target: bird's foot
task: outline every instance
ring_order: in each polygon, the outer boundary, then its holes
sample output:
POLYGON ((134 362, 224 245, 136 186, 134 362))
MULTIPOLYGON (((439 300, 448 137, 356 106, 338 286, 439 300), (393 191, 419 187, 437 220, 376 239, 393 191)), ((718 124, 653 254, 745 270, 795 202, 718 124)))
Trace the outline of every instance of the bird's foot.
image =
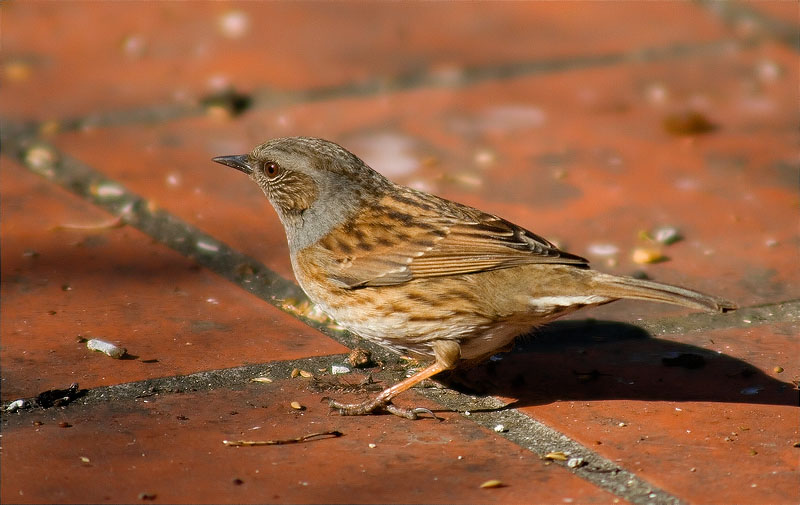
POLYGON ((403 418, 414 420, 419 419, 421 414, 427 414, 440 421, 443 420, 434 414, 430 409, 418 407, 416 408, 409 408, 399 407, 395 405, 389 400, 383 400, 379 398, 370 399, 361 403, 351 404, 342 403, 329 398, 322 398, 328 401, 330 407, 337 410, 340 415, 347 416, 367 415, 382 410, 403 418))

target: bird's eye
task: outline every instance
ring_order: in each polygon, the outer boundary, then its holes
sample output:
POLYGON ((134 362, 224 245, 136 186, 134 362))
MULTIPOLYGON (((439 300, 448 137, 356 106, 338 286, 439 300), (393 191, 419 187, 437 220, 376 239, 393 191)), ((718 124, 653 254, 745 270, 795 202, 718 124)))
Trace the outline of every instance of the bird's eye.
POLYGON ((283 172, 283 168, 275 162, 266 162, 263 166, 263 172, 267 177, 272 178, 276 177, 283 172))

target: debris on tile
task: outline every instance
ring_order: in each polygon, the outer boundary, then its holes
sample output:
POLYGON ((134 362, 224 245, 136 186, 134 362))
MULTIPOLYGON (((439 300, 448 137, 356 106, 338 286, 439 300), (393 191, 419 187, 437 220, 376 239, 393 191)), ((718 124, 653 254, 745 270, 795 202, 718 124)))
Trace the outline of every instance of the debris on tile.
POLYGON ((80 456, 80 458, 79 458, 81 462, 86 464, 90 463, 90 458, 89 458, 85 456, 80 456))
POLYGON ((580 457, 573 457, 575 458, 570 458, 567 462, 567 466, 570 468, 579 468, 585 465, 586 465, 584 458, 580 457))
POLYGON ((138 494, 138 498, 139 500, 146 501, 150 501, 155 500, 157 496, 155 493, 143 492, 138 494))
POLYGON ((492 149, 483 147, 476 150, 473 157, 475 164, 483 168, 487 168, 495 164, 497 160, 497 155, 492 149))
POLYGON ((784 370, 784 368, 780 366, 775 366, 773 369, 774 372, 777 373, 782 373, 784 370))
POLYGON ((756 72, 760 80, 764 82, 774 82, 784 74, 784 68, 778 63, 771 60, 762 60, 757 65, 756 72))
POLYGON ((238 116, 245 112, 252 104, 252 99, 249 95, 237 92, 232 88, 228 87, 221 91, 209 95, 203 98, 201 102, 208 116, 223 119, 227 119, 238 116))
POLYGON ((680 367, 688 369, 696 369, 705 366, 706 362, 705 358, 701 355, 693 353, 686 353, 668 352, 661 360, 664 366, 680 367))
POLYGON ((752 387, 747 387, 740 390, 740 393, 744 395, 755 395, 762 391, 764 388, 761 386, 750 386, 752 387))
POLYGON ((243 485, 244 483, 244 481, 242 479, 238 478, 234 478, 232 482, 235 485, 243 485))
POLYGON ((297 410, 305 410, 305 407, 300 404, 300 403, 296 401, 292 401, 290 404, 291 408, 297 410))
POLYGON ((768 247, 775 247, 778 243, 779 242, 775 239, 773 238, 769 238, 765 240, 765 246, 768 247))
POLYGON ((375 448, 378 446, 374 443, 369 443, 368 446, 370 448, 375 448))
POLYGON ((13 82, 21 82, 27 80, 31 74, 31 65, 26 62, 17 60, 15 61, 8 61, 3 66, 3 72, 8 81, 13 82))
POLYGON ((638 247, 634 249, 631 257, 633 262, 637 264, 647 264, 660 262, 666 260, 666 258, 658 249, 650 248, 638 247))
POLYGON ((227 446, 232 447, 253 446, 276 445, 284 445, 296 443, 300 443, 319 439, 336 438, 343 436, 342 432, 335 430, 313 433, 296 438, 258 441, 244 440, 230 441, 232 440, 223 440, 222 443, 227 446))
POLYGON ((50 146, 42 144, 34 144, 26 150, 24 157, 26 165, 35 172, 46 177, 54 177, 54 167, 58 161, 58 157, 56 153, 50 146))
POLYGON ((346 361, 351 367, 358 368, 366 368, 374 366, 375 364, 372 359, 371 353, 369 350, 357 347, 349 353, 346 361))
POLYGON ((79 224, 77 223, 70 223, 58 224, 51 228, 52 231, 67 230, 101 231, 124 227, 126 224, 121 215, 96 223, 79 224))
POLYGON ((270 378, 261 376, 259 377, 255 377, 250 379, 250 382, 265 383, 271 383, 274 381, 270 378))
POLYGON ((61 428, 69 428, 73 426, 69 422, 63 421, 62 421, 58 423, 58 426, 61 428))
POLYGON ((331 374, 336 375, 341 374, 345 374, 350 373, 351 370, 348 367, 340 365, 331 365, 331 374))
POLYGON ((60 131, 61 127, 60 123, 55 120, 48 120, 41 123, 38 128, 39 134, 43 136, 50 136, 54 135, 60 131))
POLYGON ((499 433, 503 433, 508 431, 506 427, 502 424, 496 424, 493 429, 494 431, 499 433))
POLYGON ((62 291, 72 291, 73 288, 72 288, 70 284, 66 283, 61 286, 62 291))
POLYGON ((717 129, 717 126, 708 119, 704 114, 694 111, 685 112, 668 115, 662 122, 663 127, 667 133, 678 136, 689 136, 709 133, 717 129))
POLYGON ((103 182, 93 183, 90 187, 90 194, 102 200, 111 200, 119 198, 125 194, 125 188, 115 182, 109 181, 101 181, 103 182))
POLYGON ((496 479, 492 479, 486 481, 482 483, 479 487, 483 489, 498 488, 507 486, 501 481, 496 479))
POLYGON ((129 34, 122 39, 120 47, 123 53, 129 57, 137 58, 142 56, 146 49, 146 43, 144 37, 139 34, 129 34))
POLYGON ((800 442, 795 442, 794 444, 793 442, 793 447, 796 448, 800 448, 800 442))
POLYGON ((589 245, 588 250, 591 255, 598 256, 612 256, 618 253, 619 249, 616 245, 608 243, 595 243, 589 245))
POLYGON ((63 406, 84 395, 88 391, 79 389, 78 383, 72 383, 67 389, 52 389, 39 393, 35 398, 31 400, 32 406, 36 406, 44 409, 56 406, 63 406))
POLYGON ((541 127, 547 123, 547 116, 544 110, 539 107, 530 105, 508 104, 491 107, 484 111, 480 120, 480 129, 484 131, 510 132, 513 131, 541 127))
POLYGON ((250 20, 248 15, 244 12, 237 10, 232 10, 223 14, 218 21, 218 26, 221 33, 225 36, 233 39, 240 38, 246 34, 249 28, 250 20))
POLYGON ((665 103, 669 96, 669 93, 665 84, 660 82, 655 82, 648 85, 645 91, 646 96, 648 100, 652 103, 657 104, 665 103))
POLYGON ((8 412, 15 412, 18 410, 26 408, 28 406, 28 402, 23 399, 18 399, 12 402, 4 409, 8 412))
POLYGON ((220 244, 210 239, 205 238, 201 239, 197 239, 196 244, 197 248, 203 251, 212 252, 218 252, 220 248, 220 244))
POLYGON ((552 451, 545 454, 543 458, 547 460, 560 461, 568 461, 568 454, 562 451, 552 451))
POLYGON ((165 179, 167 186, 172 187, 176 187, 180 186, 182 182, 182 178, 179 172, 174 171, 167 174, 165 179))
POLYGON ((655 241, 665 245, 671 245, 683 239, 683 238, 679 230, 673 226, 662 226, 653 230, 652 236, 655 241))
POLYGON ((121 359, 128 351, 124 348, 103 340, 97 339, 90 339, 86 341, 86 345, 89 350, 100 352, 115 359, 121 359))
POLYGON ((619 422, 618 425, 620 427, 626 427, 628 426, 627 423, 623 422, 619 422))

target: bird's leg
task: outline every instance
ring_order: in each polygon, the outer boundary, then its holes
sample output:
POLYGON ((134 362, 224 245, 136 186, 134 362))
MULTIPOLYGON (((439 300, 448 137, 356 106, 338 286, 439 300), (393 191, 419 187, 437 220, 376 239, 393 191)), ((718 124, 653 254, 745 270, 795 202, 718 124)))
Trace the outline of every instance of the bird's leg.
POLYGON ((432 345, 436 359, 434 363, 410 377, 384 390, 374 398, 361 403, 351 404, 340 403, 334 400, 329 400, 329 405, 338 410, 341 415, 363 415, 371 413, 377 409, 382 408, 395 415, 410 419, 418 419, 418 414, 428 413, 437 418, 429 409, 419 408, 408 409, 395 406, 390 402, 394 397, 416 385, 422 381, 446 370, 454 368, 460 357, 460 347, 456 341, 435 341, 432 345))

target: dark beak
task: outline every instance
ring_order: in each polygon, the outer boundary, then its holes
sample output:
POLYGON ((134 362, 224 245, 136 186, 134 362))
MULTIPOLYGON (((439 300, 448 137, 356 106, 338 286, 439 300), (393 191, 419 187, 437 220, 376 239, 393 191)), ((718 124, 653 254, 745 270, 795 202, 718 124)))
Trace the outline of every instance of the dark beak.
POLYGON ((253 171, 249 164, 249 155, 245 154, 246 155, 239 155, 221 156, 213 158, 212 161, 231 167, 244 173, 250 175, 253 171))

